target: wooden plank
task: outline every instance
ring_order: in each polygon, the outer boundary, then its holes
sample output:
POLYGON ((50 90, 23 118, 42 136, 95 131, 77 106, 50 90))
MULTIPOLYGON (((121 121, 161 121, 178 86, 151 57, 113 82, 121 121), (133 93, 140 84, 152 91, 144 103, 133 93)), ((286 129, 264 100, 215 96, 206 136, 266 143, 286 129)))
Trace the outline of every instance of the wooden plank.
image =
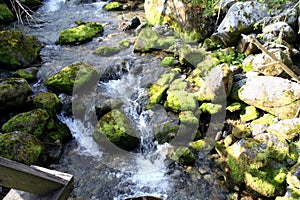
POLYGON ((68 181, 60 177, 53 175, 32 167, 13 161, 7 159, 0 156, 0 185, 5 187, 12 188, 39 195, 45 195, 62 188, 68 185, 68 181))
POLYGON ((18 190, 13 189, 7 194, 3 200, 67 200, 69 197, 74 188, 74 180, 72 175, 60 172, 53 170, 51 170, 44 168, 36 166, 31 166, 39 170, 43 171, 47 173, 53 174, 62 178, 68 181, 68 184, 60 189, 56 190, 49 194, 42 196, 40 196, 18 190))

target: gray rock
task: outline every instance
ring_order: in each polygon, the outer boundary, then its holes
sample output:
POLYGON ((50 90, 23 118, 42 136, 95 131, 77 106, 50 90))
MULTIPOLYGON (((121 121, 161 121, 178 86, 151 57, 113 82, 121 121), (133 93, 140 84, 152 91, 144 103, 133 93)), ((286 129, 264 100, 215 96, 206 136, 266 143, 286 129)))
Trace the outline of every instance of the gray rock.
POLYGON ((277 38, 282 37, 279 39, 282 39, 286 41, 287 42, 294 42, 296 39, 296 34, 292 27, 288 24, 285 22, 277 22, 272 24, 271 24, 264 27, 262 30, 264 37, 270 37, 274 39, 272 40, 276 40, 277 38))

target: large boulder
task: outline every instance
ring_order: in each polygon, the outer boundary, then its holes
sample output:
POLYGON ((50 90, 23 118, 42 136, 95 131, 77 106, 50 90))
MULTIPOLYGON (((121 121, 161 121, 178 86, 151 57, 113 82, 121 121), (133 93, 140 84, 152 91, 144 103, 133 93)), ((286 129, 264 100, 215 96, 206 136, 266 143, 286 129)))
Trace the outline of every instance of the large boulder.
POLYGON ((69 94, 72 94, 73 90, 77 90, 81 89, 86 90, 86 88, 90 88, 89 82, 94 79, 92 78, 97 76, 97 71, 94 66, 84 62, 79 62, 81 63, 75 63, 65 67, 61 71, 47 79, 44 84, 61 92, 65 92, 69 94))
POLYGON ((215 20, 213 20, 214 15, 217 13, 217 9, 214 9, 215 4, 209 4, 212 2, 206 1, 206 2, 178 0, 168 0, 170 1, 158 0, 154 1, 150 0, 146 0, 144 4, 145 11, 146 17, 149 23, 153 25, 161 25, 166 23, 177 31, 184 32, 191 38, 197 40, 204 39, 212 33, 212 26, 215 20))
POLYGON ((68 44, 81 43, 89 41, 98 34, 103 33, 104 30, 102 24, 98 22, 88 22, 76 21, 77 27, 74 27, 63 30, 60 32, 59 41, 60 44, 68 44))
POLYGON ((13 131, 15 132, 4 133, 6 134, 0 134, 0 156, 23 163, 28 165, 37 164, 41 163, 45 161, 47 157, 44 145, 34 136, 30 134, 17 131, 13 131))
POLYGON ((6 122, 2 127, 2 131, 5 132, 20 131, 26 133, 31 134, 39 138, 43 135, 48 123, 49 117, 48 113, 44 110, 40 109, 36 109, 31 111, 18 114, 13 117, 6 122))
POLYGON ((0 6, 0 24, 4 24, 10 22, 14 19, 14 16, 12 12, 7 6, 6 4, 1 3, 0 6))
POLYGON ((36 109, 40 108, 41 109, 46 110, 49 115, 49 117, 53 118, 59 112, 61 108, 62 104, 60 100, 55 93, 45 92, 44 93, 40 93, 33 97, 32 100, 33 107, 36 109))
POLYGON ((102 147, 106 148, 112 145, 108 142, 114 143, 112 144, 122 149, 130 151, 135 149, 139 147, 140 142, 138 136, 137 138, 136 133, 129 120, 128 119, 120 110, 115 109, 110 112, 104 115, 98 122, 97 129, 94 133, 93 136, 96 142, 102 147))
POLYGON ((226 15, 217 29, 217 32, 212 35, 218 38, 227 46, 231 46, 237 43, 241 33, 246 33, 252 30, 255 23, 267 16, 268 16, 268 12, 265 6, 259 2, 253 1, 247 1, 243 2, 237 2, 231 6, 226 15))
POLYGON ((0 63, 1 67, 4 67, 8 69, 13 70, 21 68, 25 68, 35 61, 36 61, 39 56, 39 53, 41 49, 41 43, 36 37, 32 36, 28 36, 19 31, 7 30, 3 30, 5 31, 0 31, 0 63))
POLYGON ((31 91, 31 87, 30 86, 25 79, 17 78, 8 78, 6 79, 0 79, 0 110, 18 108, 23 106, 30 91, 31 91))
POLYGON ((300 104, 300 84, 282 78, 269 76, 259 76, 257 77, 248 78, 245 84, 241 88, 238 93, 239 98, 246 103, 261 109, 274 115, 281 119, 285 119, 294 118, 298 112, 300 104))

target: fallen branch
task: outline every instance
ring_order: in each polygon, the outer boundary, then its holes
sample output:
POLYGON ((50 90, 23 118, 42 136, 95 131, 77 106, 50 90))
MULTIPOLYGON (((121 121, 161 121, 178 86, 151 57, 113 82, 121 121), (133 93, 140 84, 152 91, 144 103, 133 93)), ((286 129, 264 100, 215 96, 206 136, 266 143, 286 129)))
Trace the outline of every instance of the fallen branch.
POLYGON ((242 37, 246 38, 249 42, 254 44, 264 53, 272 59, 281 66, 281 67, 287 74, 293 78, 299 83, 300 83, 300 78, 286 65, 280 60, 278 59, 263 46, 257 39, 250 35, 249 36, 242 34, 242 37))
POLYGON ((26 6, 22 4, 19 0, 10 0, 11 5, 13 10, 16 15, 17 19, 19 23, 23 24, 22 16, 24 12, 26 17, 26 18, 28 22, 29 22, 29 21, 28 17, 29 18, 33 20, 34 19, 33 16, 29 13, 33 11, 31 10, 26 6))

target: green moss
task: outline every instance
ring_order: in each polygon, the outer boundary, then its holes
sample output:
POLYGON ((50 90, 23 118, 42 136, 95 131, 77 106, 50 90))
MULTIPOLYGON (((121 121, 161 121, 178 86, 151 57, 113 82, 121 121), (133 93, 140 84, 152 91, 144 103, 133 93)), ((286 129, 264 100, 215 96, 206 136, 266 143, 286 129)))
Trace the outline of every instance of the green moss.
POLYGON ((170 123, 172 122, 168 122, 164 124, 163 125, 162 129, 158 131, 155 135, 157 140, 159 144, 162 144, 166 142, 170 142, 176 135, 179 129, 179 125, 178 124, 170 123))
POLYGON ((252 131, 251 130, 246 124, 237 124, 233 126, 232 129, 232 135, 233 135, 237 138, 246 138, 250 136, 251 136, 252 131))
POLYGON ((45 110, 40 109, 36 109, 28 112, 22 113, 16 115, 8 121, 2 126, 2 131, 5 132, 19 131, 31 134, 39 138, 40 137, 42 136, 46 128, 49 119, 49 115, 48 114, 45 110))
POLYGON ((19 31, 6 30, 4 31, 0 31, 0 65, 11 70, 15 70, 20 68, 24 68, 28 66, 35 61, 36 61, 39 56, 39 53, 41 49, 41 44, 39 40, 35 37, 33 36, 28 36, 19 31))
POLYGON ((35 81, 37 78, 38 68, 34 67, 30 67, 32 68, 22 69, 20 69, 13 73, 13 77, 22 78, 23 78, 28 81, 35 81))
POLYGON ((207 145, 204 139, 202 139, 192 142, 189 143, 189 147, 193 150, 197 152, 202 151, 200 150, 205 149, 203 148, 207 145))
POLYGON ((108 142, 102 137, 105 136, 111 142, 115 145, 125 150, 133 150, 139 147, 139 139, 135 136, 136 134, 129 121, 123 113, 119 110, 112 110, 112 111, 104 115, 99 121, 97 126, 97 130, 94 132, 93 136, 96 142, 98 142, 100 145, 103 144, 105 145, 105 142, 108 142))
POLYGON ((173 57, 165 57, 161 62, 160 64, 163 66, 171 66, 175 64, 176 64, 176 59, 173 57))
POLYGON ((123 9, 123 5, 121 3, 117 2, 110 2, 102 7, 104 8, 102 9, 109 11, 118 11, 123 9))
POLYGON ((46 159, 45 149, 42 143, 34 136, 29 134, 16 131, 14 132, 7 133, 3 134, 0 134, 0 156, 20 162, 29 165, 35 164, 39 164, 40 162, 44 162, 46 159))
POLYGON ((259 117, 259 113, 255 107, 253 106, 249 106, 245 107, 245 110, 243 114, 240 114, 240 116, 241 120, 245 121, 245 122, 257 119, 259 117))
POLYGON ((89 41, 98 34, 103 33, 104 30, 102 25, 98 22, 89 22, 78 25, 77 27, 75 27, 63 30, 60 32, 59 41, 60 44, 65 44, 80 43, 84 42, 89 41))
POLYGON ((14 16, 12 12, 7 6, 6 4, 2 4, 1 2, 0 7, 0 23, 7 23, 13 20, 14 18, 14 16))
POLYGON ((199 108, 200 111, 204 113, 207 113, 213 115, 211 114, 215 114, 221 111, 222 109, 222 105, 218 104, 208 103, 202 103, 202 104, 199 108))
POLYGON ((40 108, 47 111, 47 112, 51 118, 55 117, 56 114, 60 111, 62 103, 55 93, 46 92, 44 93, 39 93, 38 95, 34 96, 32 100, 33 106, 35 108, 40 108))
POLYGON ((263 178, 258 177, 253 175, 249 173, 245 173, 245 181, 247 186, 253 190, 261 194, 266 197, 270 197, 275 196, 276 189, 275 185, 274 185, 263 178))
POLYGON ((172 152, 170 158, 176 162, 183 165, 187 165, 189 166, 194 164, 196 160, 194 154, 186 147, 178 147, 178 149, 177 147, 173 153, 172 152))
POLYGON ((197 125, 199 124, 199 120, 194 114, 192 111, 184 111, 179 113, 179 118, 180 124, 191 125, 197 125))
POLYGON ((26 80, 21 78, 9 78, 5 79, 0 79, 0 110, 14 108, 18 108, 24 106, 26 99, 28 95, 31 90, 30 86, 26 80))
POLYGON ((126 39, 124 39, 120 41, 119 44, 121 47, 125 48, 129 48, 131 44, 131 42, 126 39))
POLYGON ((274 124, 275 116, 270 114, 264 114, 263 116, 259 118, 252 121, 251 124, 258 124, 269 125, 274 124))
POLYGON ((47 79, 44 84, 47 86, 51 87, 58 90, 62 92, 65 92, 69 94, 72 94, 73 90, 78 90, 88 88, 92 86, 88 85, 90 80, 94 80, 92 79, 97 76, 97 71, 95 67, 84 62, 79 62, 81 63, 70 64, 72 65, 67 66, 61 70, 61 71, 47 79))
POLYGON ((167 92, 167 99, 164 105, 166 109, 169 109, 175 112, 182 111, 187 111, 187 110, 191 111, 195 111, 197 108, 197 102, 195 97, 194 94, 179 90, 172 90, 167 92))
POLYGON ((187 46, 185 46, 180 50, 179 55, 179 62, 182 64, 187 64, 191 65, 195 67, 202 61, 203 61, 206 55, 206 51, 204 49, 200 48, 201 49, 195 48, 191 48, 187 46))
POLYGON ((101 56, 112 56, 119 53, 121 50, 121 48, 116 46, 111 47, 107 46, 102 46, 98 48, 94 51, 94 54, 101 56))
POLYGON ((147 107, 149 110, 153 105, 158 104, 163 100, 163 96, 164 96, 168 87, 166 84, 166 86, 162 86, 158 84, 152 84, 149 89, 150 101, 147 107))
POLYGON ((231 112, 233 112, 238 111, 242 109, 242 104, 239 102, 235 102, 233 103, 232 103, 226 107, 226 111, 227 110, 231 112))

